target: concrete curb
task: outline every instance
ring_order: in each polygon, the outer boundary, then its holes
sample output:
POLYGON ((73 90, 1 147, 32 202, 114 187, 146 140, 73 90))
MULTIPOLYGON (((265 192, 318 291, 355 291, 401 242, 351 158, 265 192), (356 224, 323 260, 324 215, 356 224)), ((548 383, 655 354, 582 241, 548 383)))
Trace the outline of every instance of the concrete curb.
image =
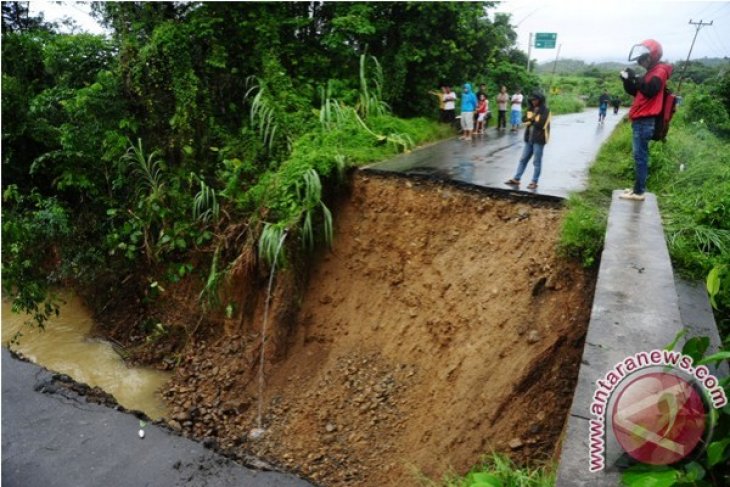
MULTIPOLYGON (((685 323, 696 327, 690 330, 689 336, 709 334, 715 346, 720 342, 710 309, 699 313, 685 300, 681 307, 655 195, 648 193, 644 202, 619 199, 620 191, 613 191, 605 241, 577 385, 567 423, 556 481, 558 487, 577 486, 606 487, 620 485, 620 469, 614 464, 626 462, 625 455, 617 460, 607 459, 605 470, 593 473, 589 469, 591 457, 590 428, 593 417, 590 407, 597 389, 597 381, 603 378, 622 360, 637 353, 660 349, 672 342, 685 323)), ((605 441, 605 451, 623 452, 611 433, 607 431, 602 434, 605 441)))

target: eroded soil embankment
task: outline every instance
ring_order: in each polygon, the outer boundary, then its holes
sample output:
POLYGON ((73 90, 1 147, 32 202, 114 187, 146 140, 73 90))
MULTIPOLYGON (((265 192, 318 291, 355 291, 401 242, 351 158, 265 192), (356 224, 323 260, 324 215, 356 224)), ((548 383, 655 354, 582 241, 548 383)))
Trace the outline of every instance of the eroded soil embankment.
POLYGON ((313 266, 300 308, 291 322, 277 324, 292 329, 284 354, 268 365, 264 409, 265 437, 255 442, 245 436, 255 425, 257 332, 253 329, 229 329, 226 335, 207 344, 199 343, 186 357, 166 395, 172 406, 173 426, 200 438, 214 438, 221 450, 256 454, 328 486, 364 486, 417 485, 418 474, 436 478, 452 469, 463 474, 490 450, 505 451, 520 462, 552 458, 571 402, 593 291, 593 276, 556 256, 556 245, 563 209, 553 205, 502 200, 440 184, 357 174, 349 196, 336 209, 335 243, 331 252, 323 252, 313 266))

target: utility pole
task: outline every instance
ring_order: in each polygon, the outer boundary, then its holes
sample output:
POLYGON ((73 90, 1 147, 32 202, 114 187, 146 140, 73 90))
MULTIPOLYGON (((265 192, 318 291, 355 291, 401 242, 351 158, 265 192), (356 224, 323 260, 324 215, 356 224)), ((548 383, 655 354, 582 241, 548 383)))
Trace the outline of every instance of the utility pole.
POLYGON ((679 84, 677 90, 678 94, 680 92, 681 86, 685 72, 686 72, 687 67, 697 36, 700 30, 704 26, 712 26, 714 21, 710 21, 709 23, 705 23, 701 20, 698 22, 694 22, 690 18, 689 24, 696 26, 696 30, 687 58, 683 67, 682 73, 680 76, 679 84))
POLYGON ((533 33, 530 32, 529 35, 528 51, 527 58, 527 71, 529 74, 530 68, 530 61, 532 48, 533 40, 533 33))
POLYGON ((552 76, 554 77, 556 70, 556 68, 562 44, 559 44, 558 47, 556 57, 554 63, 552 72, 552 76))
POLYGON ((556 56, 553 67, 550 84, 549 89, 549 94, 550 92, 551 94, 553 85, 556 69, 557 64, 562 44, 559 44, 558 47, 556 56))

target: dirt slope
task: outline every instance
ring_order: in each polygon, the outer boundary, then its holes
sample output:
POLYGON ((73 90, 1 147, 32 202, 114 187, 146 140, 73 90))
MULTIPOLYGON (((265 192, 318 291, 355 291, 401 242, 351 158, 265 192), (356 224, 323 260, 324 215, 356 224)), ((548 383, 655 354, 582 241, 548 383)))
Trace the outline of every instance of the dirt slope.
MULTIPOLYGON (((463 474, 491 449, 508 452, 519 461, 538 461, 552 457, 571 401, 593 290, 593 276, 556 256, 556 242, 563 209, 553 205, 503 200, 435 183, 357 174, 349 197, 336 209, 335 244, 331 252, 324 252, 313 266, 298 312, 277 325, 288 330, 286 343, 278 342, 278 358, 268 361, 264 410, 265 435, 258 441, 246 437, 256 420, 258 326, 230 327, 226 335, 211 343, 200 343, 187 355, 166 395, 172 406, 172 426, 239 455, 256 454, 327 486, 418 486, 418 476, 438 478, 451 469, 463 474)), ((284 277, 274 298, 274 308, 287 293, 284 277)))

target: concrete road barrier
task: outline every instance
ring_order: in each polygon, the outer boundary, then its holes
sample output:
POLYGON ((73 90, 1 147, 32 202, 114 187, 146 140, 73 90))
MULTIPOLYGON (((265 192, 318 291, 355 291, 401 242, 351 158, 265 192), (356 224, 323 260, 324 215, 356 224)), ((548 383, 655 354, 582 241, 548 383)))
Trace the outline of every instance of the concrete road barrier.
MULTIPOLYGON (((655 195, 648 193, 645 201, 639 202, 619 199, 620 191, 614 191, 611 204, 605 240, 578 380, 563 440, 556 485, 560 487, 586 486, 597 487, 620 485, 620 471, 633 461, 623 450, 615 435, 610 421, 605 420, 601 431, 593 406, 601 406, 600 400, 607 400, 605 417, 611 417, 619 392, 632 382, 619 375, 624 370, 616 365, 639 353, 664 349, 686 325, 692 327, 687 336, 709 335, 715 346, 720 342, 708 304, 699 313, 696 294, 694 299, 683 298, 681 307, 655 195), (604 469, 597 469, 597 454, 602 454, 605 460, 604 469), (602 387, 598 381, 605 385, 617 377, 622 381, 614 387, 602 387), (618 372, 612 377, 607 376, 612 370, 618 372)), ((681 351, 682 339, 676 348, 681 351)))

